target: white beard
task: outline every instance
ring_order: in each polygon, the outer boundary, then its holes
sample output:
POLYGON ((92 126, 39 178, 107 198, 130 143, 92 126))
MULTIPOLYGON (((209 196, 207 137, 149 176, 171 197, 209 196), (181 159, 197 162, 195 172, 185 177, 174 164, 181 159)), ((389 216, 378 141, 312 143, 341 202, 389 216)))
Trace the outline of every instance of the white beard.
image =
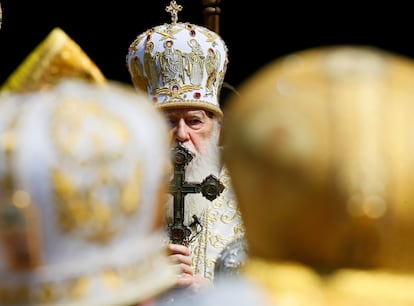
MULTIPOLYGON (((195 148, 189 143, 182 144, 182 146, 189 150, 193 154, 193 158, 186 167, 185 176, 185 181, 189 183, 193 182, 196 183, 201 183, 208 175, 213 175, 217 178, 219 177, 220 167, 220 148, 218 145, 219 130, 217 125, 216 125, 213 133, 205 148, 197 152, 195 148)), ((208 207, 211 203, 211 201, 207 199, 199 193, 197 194, 187 194, 185 197, 185 202, 184 225, 190 225, 194 220, 192 215, 196 215, 200 221, 201 221, 208 207)), ((173 197, 169 193, 167 203, 167 224, 171 224, 173 219, 173 197)))

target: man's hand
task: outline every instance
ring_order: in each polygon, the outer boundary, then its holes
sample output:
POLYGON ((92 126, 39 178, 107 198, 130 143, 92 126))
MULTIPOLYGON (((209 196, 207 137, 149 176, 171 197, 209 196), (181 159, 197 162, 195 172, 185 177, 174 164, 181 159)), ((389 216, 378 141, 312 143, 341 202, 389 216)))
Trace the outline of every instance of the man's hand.
POLYGON ((195 275, 193 270, 191 266, 191 256, 190 249, 186 246, 178 244, 167 244, 167 250, 169 255, 173 260, 175 262, 179 264, 181 272, 180 277, 178 278, 176 286, 179 287, 191 287, 195 291, 210 285, 210 281, 199 275, 195 275))

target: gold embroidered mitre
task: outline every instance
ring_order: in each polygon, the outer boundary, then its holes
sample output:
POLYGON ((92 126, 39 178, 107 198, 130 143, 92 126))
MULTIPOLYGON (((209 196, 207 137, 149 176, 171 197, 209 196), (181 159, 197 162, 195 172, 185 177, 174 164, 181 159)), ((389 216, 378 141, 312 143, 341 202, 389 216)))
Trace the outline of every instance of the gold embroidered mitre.
POLYGON ((276 305, 328 305, 332 306, 355 305, 414 305, 414 293, 407 288, 414 285, 414 174, 412 170, 414 166, 414 60, 373 47, 363 46, 333 46, 302 51, 277 59, 256 73, 240 87, 239 95, 226 102, 226 127, 223 131, 223 159, 228 168, 244 222, 249 249, 249 257, 245 273, 265 285, 275 298, 276 305))
POLYGON ((25 92, 42 89, 57 82, 63 78, 76 78, 85 79, 98 84, 102 84, 106 83, 106 79, 101 71, 96 65, 80 47, 77 43, 73 40, 60 28, 54 28, 48 35, 25 59, 7 79, 0 89, 1 90, 8 90, 21 92, 25 92))
POLYGON ((413 217, 414 211, 413 173, 414 161, 413 131, 414 61, 406 58, 368 47, 339 46, 306 51, 289 56, 270 64, 241 86, 240 97, 230 101, 223 138, 228 148, 224 155, 247 224, 246 231, 251 239, 248 249, 256 255, 287 260, 295 260, 324 269, 343 267, 386 267, 414 271, 414 243, 411 237, 414 233, 413 217), (263 204, 259 211, 248 200, 255 199, 263 204), (273 239, 278 243, 268 244, 273 239))
POLYGON ((168 146, 168 131, 165 119, 149 102, 145 94, 138 95, 132 87, 109 82, 104 86, 76 79, 62 81, 48 89, 24 93, 3 92, 0 97, 0 306, 44 305, 79 306, 104 304, 108 306, 136 304, 176 285, 178 268, 167 255, 163 241, 164 198, 167 186, 170 152, 168 146))
POLYGON ((185 22, 177 22, 177 13, 183 8, 174 1, 165 9, 172 14, 172 22, 152 27, 143 33, 139 34, 129 47, 126 59, 127 67, 133 83, 136 88, 146 91, 156 106, 162 109, 197 107, 211 111, 219 117, 223 115, 219 104, 220 92, 223 84, 228 62, 228 49, 221 37, 216 33, 204 27, 185 22))

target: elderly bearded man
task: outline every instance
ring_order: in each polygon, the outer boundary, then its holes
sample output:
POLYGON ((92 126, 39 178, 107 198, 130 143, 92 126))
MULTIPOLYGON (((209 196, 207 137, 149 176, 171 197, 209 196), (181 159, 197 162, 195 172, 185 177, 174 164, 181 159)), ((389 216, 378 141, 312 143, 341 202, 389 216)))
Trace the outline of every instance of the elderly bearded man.
MULTIPOLYGON (((219 141, 223 114, 219 104, 219 97, 228 61, 227 47, 220 36, 206 28, 188 23, 177 22, 177 13, 182 8, 172 0, 166 10, 172 14, 172 23, 156 26, 137 36, 130 46, 126 58, 126 63, 133 83, 136 88, 147 92, 157 108, 163 111, 171 125, 172 148, 179 144, 191 152, 192 158, 185 170, 186 182, 201 182, 209 175, 215 176, 225 188, 223 192, 215 199, 210 201, 198 193, 187 194, 185 198, 184 224, 192 229, 188 245, 168 244, 171 255, 181 266, 182 276, 178 282, 179 286, 191 286, 195 288, 214 280, 217 260, 228 244, 244 236, 244 229, 226 170, 221 163, 219 141), (166 68, 171 60, 165 50, 166 39, 173 40, 175 55, 179 54, 179 60, 174 58, 175 67, 182 70, 175 73, 181 77, 171 79, 170 70, 166 68), (194 55, 199 57, 197 61, 199 70, 193 67, 194 55), (149 65, 159 67, 151 72, 143 68, 149 65), (146 55, 148 43, 153 45, 150 56, 146 55), (196 54, 192 48, 196 41, 198 47, 196 54), (157 84, 147 81, 157 79, 157 84), (151 63, 146 59, 151 59, 151 63)), ((167 202, 167 225, 171 224, 173 216, 173 197, 167 202)))

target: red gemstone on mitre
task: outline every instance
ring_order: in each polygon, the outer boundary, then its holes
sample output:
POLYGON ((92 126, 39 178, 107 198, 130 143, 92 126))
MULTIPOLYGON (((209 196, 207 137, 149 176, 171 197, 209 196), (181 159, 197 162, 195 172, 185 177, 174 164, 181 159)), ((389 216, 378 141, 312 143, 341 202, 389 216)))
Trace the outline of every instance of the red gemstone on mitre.
POLYGON ((196 31, 195 30, 191 30, 190 33, 190 35, 194 37, 195 35, 196 37, 196 31))
POLYGON ((195 92, 193 96, 195 99, 200 99, 201 95, 201 93, 199 92, 195 92))

